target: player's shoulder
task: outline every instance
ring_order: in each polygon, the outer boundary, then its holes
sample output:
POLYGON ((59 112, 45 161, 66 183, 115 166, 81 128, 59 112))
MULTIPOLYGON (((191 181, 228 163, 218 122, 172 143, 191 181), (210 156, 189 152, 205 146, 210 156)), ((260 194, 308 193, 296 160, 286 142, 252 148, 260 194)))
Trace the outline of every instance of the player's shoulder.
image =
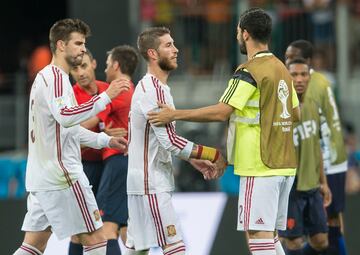
POLYGON ((137 87, 136 85, 136 89, 140 89, 142 91, 147 94, 154 94, 159 93, 162 89, 160 83, 160 81, 154 76, 148 73, 147 74, 143 76, 143 78, 139 81, 137 87))
POLYGON ((41 79, 48 84, 57 83, 62 83, 64 79, 63 77, 64 71, 62 70, 58 67, 54 65, 50 64, 46 66, 43 69, 38 72, 38 77, 39 75, 41 79))
POLYGON ((246 68, 238 68, 234 73, 232 77, 232 79, 235 79, 244 81, 256 87, 257 86, 257 82, 256 81, 251 74, 246 68))

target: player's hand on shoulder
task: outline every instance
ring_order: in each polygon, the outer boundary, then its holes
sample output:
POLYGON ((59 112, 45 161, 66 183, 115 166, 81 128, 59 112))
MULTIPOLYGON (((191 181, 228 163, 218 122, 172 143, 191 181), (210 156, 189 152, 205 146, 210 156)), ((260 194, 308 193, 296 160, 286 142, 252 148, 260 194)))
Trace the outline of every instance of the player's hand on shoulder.
POLYGON ((112 81, 106 91, 106 92, 110 99, 112 99, 118 96, 121 92, 129 90, 131 85, 130 80, 125 79, 121 78, 123 79, 116 79, 112 81))
POLYGON ((160 110, 158 111, 152 111, 148 113, 148 119, 150 123, 156 126, 161 126, 169 123, 173 121, 175 119, 174 118, 173 114, 175 109, 172 106, 159 102, 157 103, 158 105, 160 110))
POLYGON ((125 138, 121 137, 111 137, 110 141, 109 142, 109 148, 117 149, 120 150, 126 154, 127 154, 128 148, 128 142, 125 138))

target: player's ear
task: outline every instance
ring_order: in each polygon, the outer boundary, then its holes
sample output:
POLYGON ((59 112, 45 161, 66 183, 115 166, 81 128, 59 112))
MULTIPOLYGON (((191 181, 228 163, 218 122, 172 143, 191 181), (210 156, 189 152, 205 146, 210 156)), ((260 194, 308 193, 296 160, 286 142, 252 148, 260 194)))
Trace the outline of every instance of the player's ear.
POLYGON ((241 36, 242 36, 244 41, 247 41, 248 40, 250 35, 249 34, 247 30, 246 29, 242 30, 242 32, 241 36))
POLYGON ((66 42, 62 40, 58 40, 56 43, 56 48, 59 49, 60 52, 64 51, 66 44, 66 42))
POLYGON ((92 68, 95 70, 97 66, 97 62, 94 58, 91 62, 92 68))
POLYGON ((116 70, 120 69, 120 67, 119 62, 115 60, 114 62, 113 60, 113 68, 116 70))
POLYGON ((149 49, 148 48, 147 53, 150 59, 154 59, 154 60, 158 59, 158 52, 154 49, 149 49))

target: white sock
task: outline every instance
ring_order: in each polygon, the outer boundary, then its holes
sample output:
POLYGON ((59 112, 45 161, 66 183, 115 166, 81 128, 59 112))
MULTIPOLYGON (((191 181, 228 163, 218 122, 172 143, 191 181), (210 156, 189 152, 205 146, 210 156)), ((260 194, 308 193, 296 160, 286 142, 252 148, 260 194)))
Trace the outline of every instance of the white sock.
POLYGON ((274 239, 274 243, 276 254, 277 255, 286 255, 286 254, 279 239, 278 240, 278 235, 276 235, 274 239))
POLYGON ((274 239, 249 239, 249 247, 252 254, 253 255, 276 255, 276 253, 274 243, 274 239))
POLYGON ((41 252, 36 248, 28 244, 24 243, 21 243, 23 244, 18 248, 13 255, 42 255, 43 253, 41 252))
POLYGON ((137 251, 133 249, 126 248, 126 250, 124 254, 125 255, 148 255, 149 250, 148 252, 148 250, 138 251, 137 251))
POLYGON ((106 255, 107 241, 103 241, 103 242, 93 245, 89 246, 83 246, 83 254, 86 255, 106 255))
POLYGON ((180 242, 170 246, 163 250, 164 255, 185 255, 185 249, 186 251, 185 244, 182 242, 180 242))

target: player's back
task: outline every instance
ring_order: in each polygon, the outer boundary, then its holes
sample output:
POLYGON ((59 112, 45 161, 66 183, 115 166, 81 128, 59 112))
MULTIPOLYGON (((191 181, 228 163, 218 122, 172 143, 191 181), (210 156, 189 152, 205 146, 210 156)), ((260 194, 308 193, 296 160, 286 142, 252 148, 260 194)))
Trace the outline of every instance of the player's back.
POLYGON ((168 104, 173 106, 173 100, 170 94, 170 90, 168 86, 160 85, 158 80, 150 74, 146 74, 139 82, 135 89, 132 99, 129 117, 129 160, 128 169, 127 190, 128 194, 150 194, 160 192, 174 191, 174 182, 172 164, 171 152, 166 149, 167 145, 166 146, 169 133, 176 141, 177 137, 173 127, 171 128, 166 127, 167 132, 163 133, 159 132, 155 133, 157 128, 151 126, 147 119, 147 112, 158 109, 157 102, 163 99, 168 104))
POLYGON ((32 86, 29 103, 29 141, 28 158, 26 180, 27 191, 50 190, 61 189, 70 185, 72 179, 77 178, 82 171, 82 166, 78 159, 80 155, 79 136, 77 135, 79 126, 77 125, 67 128, 62 127, 56 120, 53 113, 54 109, 50 106, 54 103, 61 103, 66 98, 60 93, 71 93, 67 96, 74 102, 66 102, 69 104, 76 105, 76 103, 67 74, 60 69, 51 65, 49 65, 39 72, 32 86), (70 89, 65 89, 66 86, 70 86, 70 89), (53 92, 55 96, 51 96, 53 92))

